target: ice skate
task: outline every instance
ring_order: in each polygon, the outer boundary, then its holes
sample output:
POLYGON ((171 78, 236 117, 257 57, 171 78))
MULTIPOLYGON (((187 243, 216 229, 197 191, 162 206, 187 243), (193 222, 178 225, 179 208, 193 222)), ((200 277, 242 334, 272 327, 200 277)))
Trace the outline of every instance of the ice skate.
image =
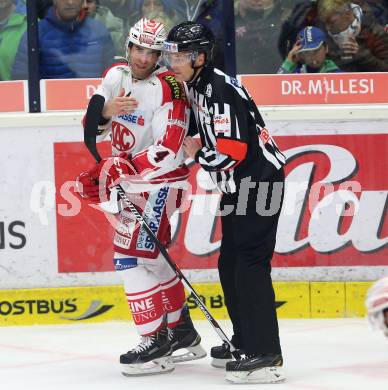
POLYGON ((226 365, 226 380, 235 383, 256 383, 265 384, 282 382, 286 379, 282 367, 283 363, 282 354, 272 354, 261 354, 249 355, 242 359, 229 362, 226 365))
MULTIPOLYGON (((210 354, 212 358, 211 365, 216 368, 225 368, 227 363, 232 361, 233 357, 230 351, 229 345, 225 342, 222 345, 213 347, 212 346, 210 354)), ((243 350, 238 350, 240 354, 244 354, 243 350)), ((232 342, 234 345, 233 341, 233 337, 232 342)))
POLYGON ((173 352, 177 351, 177 353, 172 356, 172 361, 176 363, 200 359, 206 357, 206 352, 200 344, 202 339, 195 329, 189 314, 189 310, 186 305, 182 311, 182 322, 172 329, 168 329, 168 337, 172 347, 173 352))
POLYGON ((120 361, 123 375, 128 376, 138 376, 158 374, 167 373, 173 371, 175 367, 171 359, 172 348, 168 338, 166 329, 162 329, 154 334, 147 336, 142 336, 141 341, 137 347, 120 356, 120 361))

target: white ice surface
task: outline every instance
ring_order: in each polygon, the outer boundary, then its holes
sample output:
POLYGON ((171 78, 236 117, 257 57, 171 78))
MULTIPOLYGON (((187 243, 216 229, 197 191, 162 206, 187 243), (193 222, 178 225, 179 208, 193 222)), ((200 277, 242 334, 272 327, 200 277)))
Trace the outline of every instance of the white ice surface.
MULTIPOLYGON (((132 324, 127 324, 120 322, 47 326, 13 327, 0 327, 0 390, 24 389, 55 390, 59 389, 74 390, 113 390, 120 389, 143 390, 200 390, 229 388, 242 389, 251 388, 287 390, 388 390, 388 340, 380 332, 372 332, 364 319, 335 319, 331 320, 280 320, 281 335, 287 380, 284 384, 266 385, 235 385, 225 382, 223 370, 210 367, 210 357, 197 361, 176 365, 175 371, 169 374, 130 378, 121 375, 117 357, 137 343, 138 337, 132 324)), ((203 339, 203 345, 208 351, 212 345, 220 344, 218 337, 207 321, 197 321, 196 326, 203 339)), ((228 335, 231 330, 228 321, 219 322, 228 335)))

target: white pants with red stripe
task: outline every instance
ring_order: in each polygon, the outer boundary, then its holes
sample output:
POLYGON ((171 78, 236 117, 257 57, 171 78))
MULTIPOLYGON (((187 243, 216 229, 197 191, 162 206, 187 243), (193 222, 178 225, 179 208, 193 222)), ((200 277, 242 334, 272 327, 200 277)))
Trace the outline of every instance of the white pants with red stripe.
POLYGON ((137 257, 133 257, 115 252, 114 257, 114 263, 116 271, 121 275, 123 279, 126 296, 133 319, 139 334, 143 336, 155 333, 163 324, 163 321, 166 316, 168 327, 172 328, 176 326, 179 321, 182 309, 185 303, 185 295, 184 288, 182 283, 171 269, 160 253, 156 259, 150 259, 137 257))

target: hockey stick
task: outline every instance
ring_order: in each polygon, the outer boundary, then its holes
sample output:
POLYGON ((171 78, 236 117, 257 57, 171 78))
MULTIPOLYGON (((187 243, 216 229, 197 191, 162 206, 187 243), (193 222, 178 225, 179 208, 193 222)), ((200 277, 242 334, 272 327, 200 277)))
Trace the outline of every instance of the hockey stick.
MULTIPOLYGON (((183 283, 186 288, 194 298, 197 305, 203 313, 223 342, 227 343, 233 357, 237 360, 241 359, 241 355, 229 339, 213 316, 211 314, 187 279, 169 255, 164 245, 158 239, 142 216, 137 210, 134 205, 127 196, 124 190, 120 184, 116 184, 115 187, 120 198, 124 201, 139 223, 144 229, 160 251, 166 261, 175 274, 183 283)), ((100 99, 97 105, 97 110, 94 105, 91 110, 96 110, 96 111, 92 112, 92 123, 87 123, 87 126, 85 127, 84 140, 86 146, 98 163, 102 160, 97 150, 96 143, 96 130, 98 126, 98 119, 101 115, 103 104, 100 99)), ((88 111, 89 113, 90 106, 89 104, 88 111)))
POLYGON ((241 359, 241 355, 229 339, 213 316, 211 314, 187 279, 172 259, 163 244, 159 240, 149 226, 142 216, 137 210, 133 203, 130 201, 121 185, 117 184, 114 188, 116 189, 120 199, 124 201, 126 205, 139 223, 141 228, 142 227, 158 248, 166 261, 178 278, 182 281, 186 288, 194 298, 197 305, 203 313, 223 342, 227 343, 234 358, 237 360, 241 359))
POLYGON ((158 248, 170 267, 182 282, 193 297, 197 305, 213 327, 216 332, 222 340, 224 342, 228 344, 232 355, 237 360, 241 359, 241 355, 223 331, 218 323, 205 306, 196 292, 187 279, 169 255, 164 245, 159 240, 148 225, 142 216, 137 210, 131 201, 130 201, 121 185, 117 184, 115 187, 119 196, 125 203, 140 224, 158 248))

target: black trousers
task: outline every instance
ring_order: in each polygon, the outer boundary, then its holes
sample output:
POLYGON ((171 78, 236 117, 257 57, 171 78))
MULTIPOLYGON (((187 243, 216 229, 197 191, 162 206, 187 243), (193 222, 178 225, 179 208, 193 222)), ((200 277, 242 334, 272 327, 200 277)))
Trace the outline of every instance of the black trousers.
MULTIPOLYGON (((281 353, 278 324, 275 306, 275 298, 271 276, 271 262, 275 246, 277 226, 284 192, 284 174, 282 169, 273 180, 278 185, 269 184, 269 192, 265 194, 257 188, 250 191, 248 203, 245 216, 238 212, 232 212, 227 215, 221 215, 222 231, 222 237, 218 267, 220 279, 224 294, 226 306, 233 325, 234 334, 232 341, 237 348, 242 348, 247 354, 264 353, 281 353), (264 215, 255 207, 257 196, 262 198, 267 194, 266 205, 270 205, 271 200, 280 204, 277 211, 272 215, 264 215), (273 193, 281 191, 280 198, 273 193)), ((236 194, 223 194, 221 201, 221 212, 225 212, 232 206, 236 206, 238 201, 238 193, 236 194)))

